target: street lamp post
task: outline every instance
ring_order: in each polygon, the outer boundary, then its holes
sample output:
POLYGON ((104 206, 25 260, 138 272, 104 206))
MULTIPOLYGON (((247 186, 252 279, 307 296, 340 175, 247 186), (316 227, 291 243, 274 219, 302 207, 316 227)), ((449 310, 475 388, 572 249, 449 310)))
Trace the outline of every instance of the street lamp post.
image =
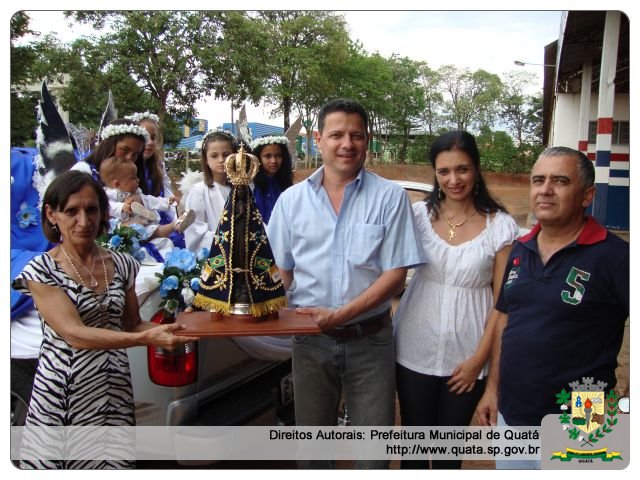
POLYGON ((535 63, 525 62, 517 60, 515 60, 514 63, 516 65, 522 67, 526 65, 531 65, 547 67, 555 67, 555 65, 553 64, 545 64, 535 63))

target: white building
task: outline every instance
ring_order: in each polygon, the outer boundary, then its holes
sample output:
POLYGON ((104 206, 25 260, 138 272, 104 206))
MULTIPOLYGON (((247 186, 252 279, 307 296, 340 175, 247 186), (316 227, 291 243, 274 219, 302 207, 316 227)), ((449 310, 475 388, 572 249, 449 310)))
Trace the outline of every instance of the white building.
POLYGON ((549 146, 567 146, 584 152, 596 163, 596 193, 591 214, 608 227, 624 230, 629 228, 630 93, 629 68, 629 19, 620 11, 570 11, 563 14, 561 26, 561 38, 545 47, 545 59, 543 143, 549 146))

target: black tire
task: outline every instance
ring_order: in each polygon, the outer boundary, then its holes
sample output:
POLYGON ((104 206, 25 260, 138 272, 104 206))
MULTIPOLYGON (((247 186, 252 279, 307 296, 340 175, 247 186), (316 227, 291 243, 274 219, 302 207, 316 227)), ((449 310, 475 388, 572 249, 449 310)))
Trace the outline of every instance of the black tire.
POLYGON ((28 409, 37 363, 37 359, 11 359, 11 426, 22 426, 24 425, 28 409))

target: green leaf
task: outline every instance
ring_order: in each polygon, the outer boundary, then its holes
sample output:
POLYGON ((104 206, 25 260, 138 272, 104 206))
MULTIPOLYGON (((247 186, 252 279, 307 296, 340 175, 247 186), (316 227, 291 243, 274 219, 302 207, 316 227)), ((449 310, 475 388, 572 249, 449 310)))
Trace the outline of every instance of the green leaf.
POLYGON ((557 399, 555 403, 559 405, 568 403, 570 400, 570 396, 571 396, 570 392, 565 392, 567 391, 563 388, 561 392, 557 394, 556 395, 557 399))
POLYGON ((566 413, 568 412, 565 412, 559 416, 560 423, 566 424, 570 423, 570 421, 571 417, 566 413))

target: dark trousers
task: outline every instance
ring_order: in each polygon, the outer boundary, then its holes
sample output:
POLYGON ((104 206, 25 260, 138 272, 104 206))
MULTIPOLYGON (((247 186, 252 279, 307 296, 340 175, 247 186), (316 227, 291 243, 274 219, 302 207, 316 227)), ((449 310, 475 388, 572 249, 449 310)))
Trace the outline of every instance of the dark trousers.
MULTIPOLYGON (((399 400, 402 426, 468 426, 472 419, 476 406, 484 391, 485 385, 485 379, 477 381, 472 391, 458 395, 449 391, 448 380, 452 377, 441 377, 421 374, 396 363, 396 383, 399 400)), ((431 460, 431 469, 460 469, 462 460, 431 460)), ((401 468, 408 469, 429 468, 428 460, 401 460, 401 468)))

